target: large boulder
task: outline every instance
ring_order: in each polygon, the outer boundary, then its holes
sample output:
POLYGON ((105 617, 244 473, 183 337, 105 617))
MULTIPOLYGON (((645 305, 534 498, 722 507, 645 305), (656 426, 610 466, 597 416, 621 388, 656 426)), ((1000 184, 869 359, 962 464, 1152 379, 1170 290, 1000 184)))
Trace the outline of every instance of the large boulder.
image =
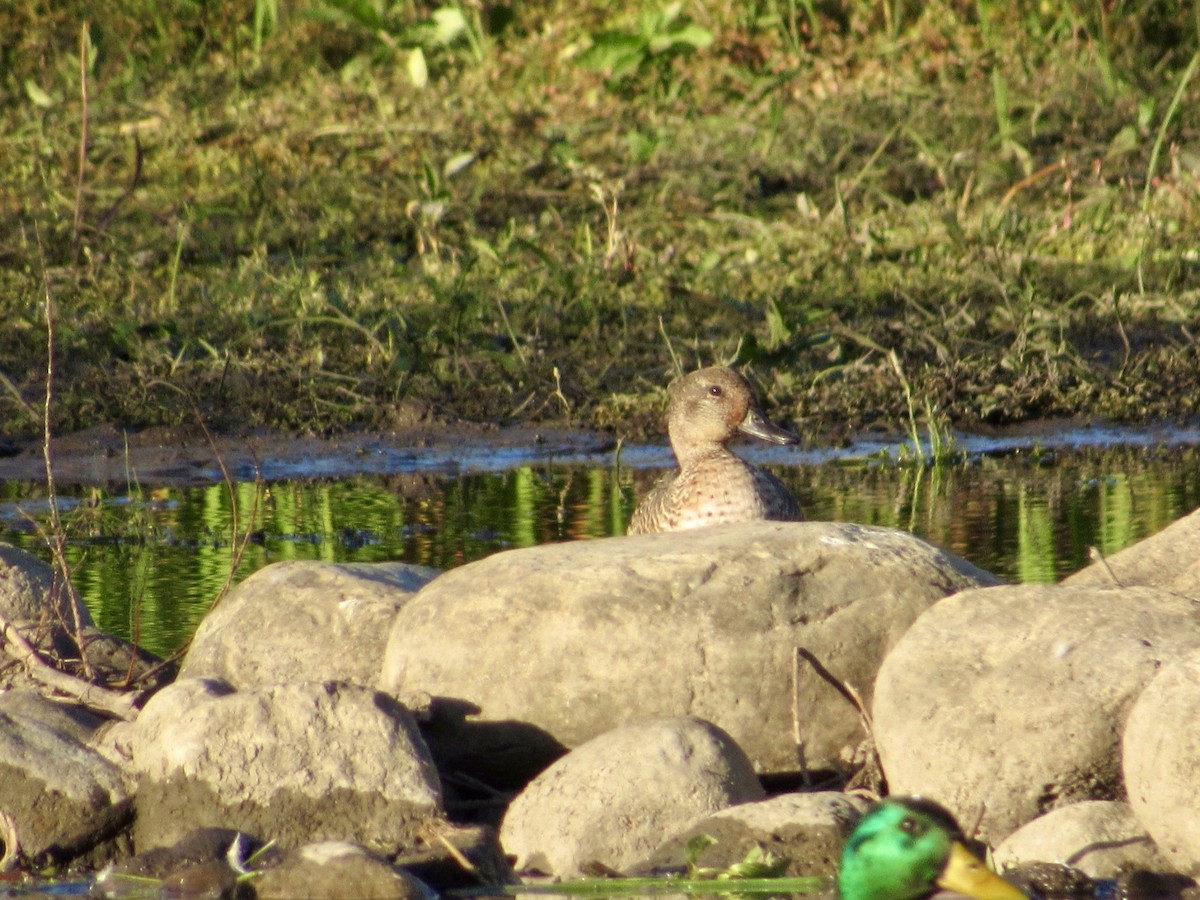
POLYGON ((54 700, 41 691, 28 687, 13 687, 0 692, 0 713, 31 719, 80 742, 86 744, 106 722, 104 718, 78 704, 54 700))
POLYGON ((1039 815, 1078 800, 1122 798, 1121 738, 1130 707, 1160 666, 1200 645, 1200 611, 1191 600, 1150 587, 1116 590, 1024 584, 967 591, 940 602, 923 614, 887 657, 879 673, 873 707, 875 736, 891 791, 927 795, 945 804, 963 821, 979 821, 979 836, 993 843, 1039 815))
POLYGON ((120 769, 60 730, 26 717, 0 712, 0 809, 10 817, 23 855, 38 865, 60 864, 84 856, 110 842, 133 818, 128 795, 120 769))
POLYGON ((192 830, 211 826, 229 827, 274 839, 284 849, 314 841, 347 840, 393 850, 407 846, 422 825, 441 814, 441 793, 436 771, 409 712, 388 695, 355 685, 333 683, 282 685, 255 691, 234 692, 219 683, 187 680, 163 689, 148 702, 128 739, 139 780, 135 841, 139 850, 173 844, 192 830))
POLYGON ((765 796, 747 757, 726 733, 706 722, 693 718, 680 718, 629 725, 597 737, 572 751, 532 781, 510 804, 499 834, 505 852, 515 858, 517 871, 534 871, 549 875, 568 876, 581 875, 594 863, 619 872, 642 858, 667 834, 673 833, 698 816, 765 796))
POLYGON ((419 591, 395 618, 379 686, 398 696, 424 691, 435 698, 434 722, 425 731, 437 757, 494 784, 518 784, 552 761, 556 754, 626 723, 688 714, 710 720, 731 734, 761 772, 829 767, 863 738, 858 717, 841 692, 812 666, 798 663, 799 651, 869 699, 880 660, 919 614, 939 599, 965 588, 999 583, 995 577, 905 532, 850 524, 756 522, 683 532, 550 545, 504 552, 447 572, 419 591), (459 713, 438 715, 438 704, 459 713))
MULTIPOLYGON (((21 549, 8 544, 0 543, 0 614, 11 623, 24 629, 39 625, 55 629, 75 626, 69 592, 56 589, 57 580, 53 569, 40 559, 21 549)), ((80 625, 86 626, 93 624, 85 607, 80 606, 80 625)))
POLYGON ((1074 586, 1119 587, 1148 586, 1159 587, 1200 599, 1200 561, 1195 550, 1200 544, 1200 509, 1177 520, 1157 533, 1126 548, 1106 559, 1099 560, 1063 580, 1063 584, 1074 586))
POLYGON ((435 577, 439 570, 398 563, 360 564, 334 564, 311 561, 289 561, 266 566, 239 584, 199 625, 180 671, 180 678, 221 678, 241 689, 304 681, 346 681, 369 686, 376 682, 392 619, 414 592, 435 577))
POLYGON ((1138 818, 1163 852, 1178 870, 1193 875, 1200 875, 1200 654, 1200 649, 1167 666, 1150 682, 1133 707, 1124 734, 1124 771, 1130 803, 1138 818))

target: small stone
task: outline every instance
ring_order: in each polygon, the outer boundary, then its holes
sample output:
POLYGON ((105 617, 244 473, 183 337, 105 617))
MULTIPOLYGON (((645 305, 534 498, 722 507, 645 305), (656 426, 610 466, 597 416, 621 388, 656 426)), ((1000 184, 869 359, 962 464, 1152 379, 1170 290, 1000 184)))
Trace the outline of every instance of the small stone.
POLYGON ((710 723, 687 717, 629 725, 601 735, 573 750, 535 779, 510 805, 499 834, 506 853, 516 858, 516 869, 558 876, 582 875, 596 865, 620 872, 643 858, 667 834, 674 833, 696 817, 763 797, 763 790, 745 754, 725 732, 710 723))

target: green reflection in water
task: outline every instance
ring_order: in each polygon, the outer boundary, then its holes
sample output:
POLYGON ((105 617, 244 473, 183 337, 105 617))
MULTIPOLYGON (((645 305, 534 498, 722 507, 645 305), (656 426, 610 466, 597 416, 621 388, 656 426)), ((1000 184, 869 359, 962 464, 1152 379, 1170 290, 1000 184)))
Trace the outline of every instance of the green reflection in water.
MULTIPOLYGON (((623 534, 635 497, 648 490, 658 472, 535 466, 456 479, 419 475, 235 485, 232 495, 225 485, 187 489, 142 487, 124 497, 86 488, 68 495, 69 556, 78 588, 100 626, 165 653, 185 641, 228 579, 234 551, 234 509, 242 529, 251 528, 235 581, 272 562, 296 559, 369 562, 395 559, 447 569, 506 548, 623 534)), ((840 463, 776 470, 800 498, 808 518, 880 525, 909 530, 1012 581, 1055 581, 1087 564, 1090 546, 1109 556, 1200 506, 1200 450, 1150 451, 1123 449, 1042 459, 1019 454, 930 469, 902 468, 889 463, 840 463)), ((32 522, 44 521, 44 488, 29 483, 0 485, 0 538, 50 558, 32 522)))
POLYGON ((1022 487, 1018 501, 1017 560, 1019 580, 1023 582, 1048 582, 1056 580, 1056 559, 1054 535, 1054 524, 1051 517, 1049 505, 1044 498, 1031 496, 1027 487, 1022 487))

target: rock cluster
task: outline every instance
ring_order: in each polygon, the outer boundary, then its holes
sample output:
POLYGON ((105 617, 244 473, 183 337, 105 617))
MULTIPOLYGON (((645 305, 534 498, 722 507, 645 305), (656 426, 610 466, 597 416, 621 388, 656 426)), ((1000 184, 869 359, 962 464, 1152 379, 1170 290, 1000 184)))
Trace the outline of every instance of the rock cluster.
MULTIPOLYGON (((835 523, 756 523, 511 550, 442 574, 414 567, 285 563, 267 567, 242 583, 202 623, 175 682, 126 647, 126 667, 147 675, 144 704, 52 702, 32 663, 7 668, 0 697, 0 821, 6 860, 109 866, 102 888, 117 892, 122 879, 153 877, 176 892, 225 896, 340 896, 351 883, 359 896, 412 897, 457 884, 500 883, 519 877, 728 868, 756 854, 794 875, 832 875, 841 845, 868 801, 837 789, 856 781, 938 799, 995 846, 1000 864, 1059 863, 1095 879, 1147 871, 1179 888, 1200 872, 1200 595, 1195 576, 1199 513, 1157 536, 1057 585, 1008 585, 953 555, 900 531, 835 523)), ((70 617, 44 566, 10 548, 0 548, 0 622, 46 654, 70 641, 70 617)))

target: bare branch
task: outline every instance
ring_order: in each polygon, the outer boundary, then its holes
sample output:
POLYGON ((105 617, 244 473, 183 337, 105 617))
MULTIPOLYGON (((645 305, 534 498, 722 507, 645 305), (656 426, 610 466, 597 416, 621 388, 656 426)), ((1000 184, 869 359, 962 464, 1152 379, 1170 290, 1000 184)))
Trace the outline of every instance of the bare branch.
MULTIPOLYGON (((74 585, 65 552, 65 535, 59 513, 53 470, 52 437, 52 410, 55 369, 54 362, 55 312, 47 278, 43 253, 41 263, 44 299, 47 345, 46 384, 43 412, 43 457, 45 462, 47 491, 52 541, 51 548, 54 558, 56 574, 62 582, 56 586, 66 591, 72 617, 71 634, 79 649, 85 674, 90 678, 95 676, 86 652, 83 628, 82 602, 74 585)), ((41 252, 40 230, 38 236, 39 252, 41 252)))
POLYGON ((136 718, 139 694, 113 691, 57 669, 45 662, 38 652, 6 617, 0 614, 0 646, 8 656, 24 664, 31 677, 45 685, 65 694, 90 709, 127 721, 136 718))

